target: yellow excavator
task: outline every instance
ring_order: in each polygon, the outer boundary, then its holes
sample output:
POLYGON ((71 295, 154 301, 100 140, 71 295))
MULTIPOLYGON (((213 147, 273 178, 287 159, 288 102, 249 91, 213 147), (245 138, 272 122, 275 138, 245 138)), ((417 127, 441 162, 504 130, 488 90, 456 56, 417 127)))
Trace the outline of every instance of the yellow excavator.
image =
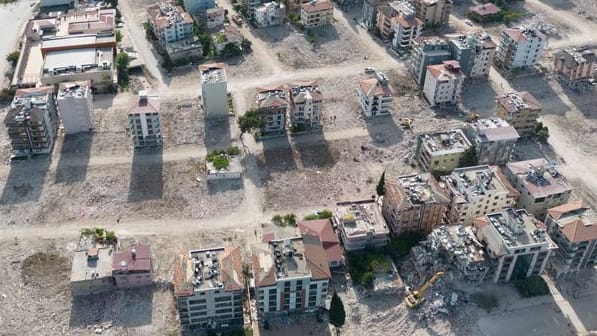
POLYGON ((424 301, 424 296, 426 292, 429 288, 432 285, 442 277, 446 272, 437 272, 419 288, 411 292, 406 296, 405 300, 405 304, 411 309, 415 308, 419 305, 424 301))
POLYGON ((412 130, 413 126, 413 119, 409 118, 401 118, 400 121, 400 125, 406 129, 411 130, 412 130))
POLYGON ((474 112, 468 112, 467 117, 467 121, 472 122, 473 122, 477 121, 480 117, 480 115, 478 113, 474 112))

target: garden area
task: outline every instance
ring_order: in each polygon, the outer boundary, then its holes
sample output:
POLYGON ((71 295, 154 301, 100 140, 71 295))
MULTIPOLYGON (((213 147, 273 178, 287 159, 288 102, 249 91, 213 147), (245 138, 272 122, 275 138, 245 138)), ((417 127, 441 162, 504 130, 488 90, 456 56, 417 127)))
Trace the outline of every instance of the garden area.
POLYGON ((362 252, 350 252, 347 254, 348 270, 353 281, 362 285, 366 288, 372 288, 375 277, 375 274, 388 273, 391 269, 391 265, 386 256, 382 251, 373 249, 368 249, 362 252))
POLYGON ((240 154, 240 148, 234 146, 224 150, 214 150, 207 154, 206 161, 212 164, 216 170, 222 170, 228 168, 230 164, 229 158, 240 154))

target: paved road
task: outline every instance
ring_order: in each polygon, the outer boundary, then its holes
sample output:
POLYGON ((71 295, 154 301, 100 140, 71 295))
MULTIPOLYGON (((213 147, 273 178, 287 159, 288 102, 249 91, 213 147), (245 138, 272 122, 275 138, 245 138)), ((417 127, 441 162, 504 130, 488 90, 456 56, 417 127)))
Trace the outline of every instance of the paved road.
POLYGON ((22 0, 16 2, 0 5, 0 22, 3 22, 2 27, 2 39, 0 45, 0 74, 2 81, 9 80, 4 78, 4 74, 9 68, 9 64, 5 59, 7 54, 17 49, 17 45, 22 35, 21 34, 25 24, 32 16, 33 7, 30 6, 30 2, 22 0))

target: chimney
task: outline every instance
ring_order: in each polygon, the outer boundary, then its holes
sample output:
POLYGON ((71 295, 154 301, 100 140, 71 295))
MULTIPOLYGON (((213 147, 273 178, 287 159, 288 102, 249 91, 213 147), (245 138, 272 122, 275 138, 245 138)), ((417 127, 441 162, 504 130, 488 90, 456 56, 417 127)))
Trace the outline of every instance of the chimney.
POLYGON ((147 104, 147 100, 148 96, 147 95, 147 91, 145 90, 140 90, 138 96, 139 94, 139 104, 147 104))

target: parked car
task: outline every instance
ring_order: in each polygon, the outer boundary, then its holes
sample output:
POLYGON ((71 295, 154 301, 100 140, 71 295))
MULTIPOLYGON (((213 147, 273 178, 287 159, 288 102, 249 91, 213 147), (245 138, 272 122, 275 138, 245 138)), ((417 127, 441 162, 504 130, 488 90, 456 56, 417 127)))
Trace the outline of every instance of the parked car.
POLYGON ((376 72, 375 71, 375 69, 371 67, 367 67, 364 69, 364 73, 368 74, 376 72))

